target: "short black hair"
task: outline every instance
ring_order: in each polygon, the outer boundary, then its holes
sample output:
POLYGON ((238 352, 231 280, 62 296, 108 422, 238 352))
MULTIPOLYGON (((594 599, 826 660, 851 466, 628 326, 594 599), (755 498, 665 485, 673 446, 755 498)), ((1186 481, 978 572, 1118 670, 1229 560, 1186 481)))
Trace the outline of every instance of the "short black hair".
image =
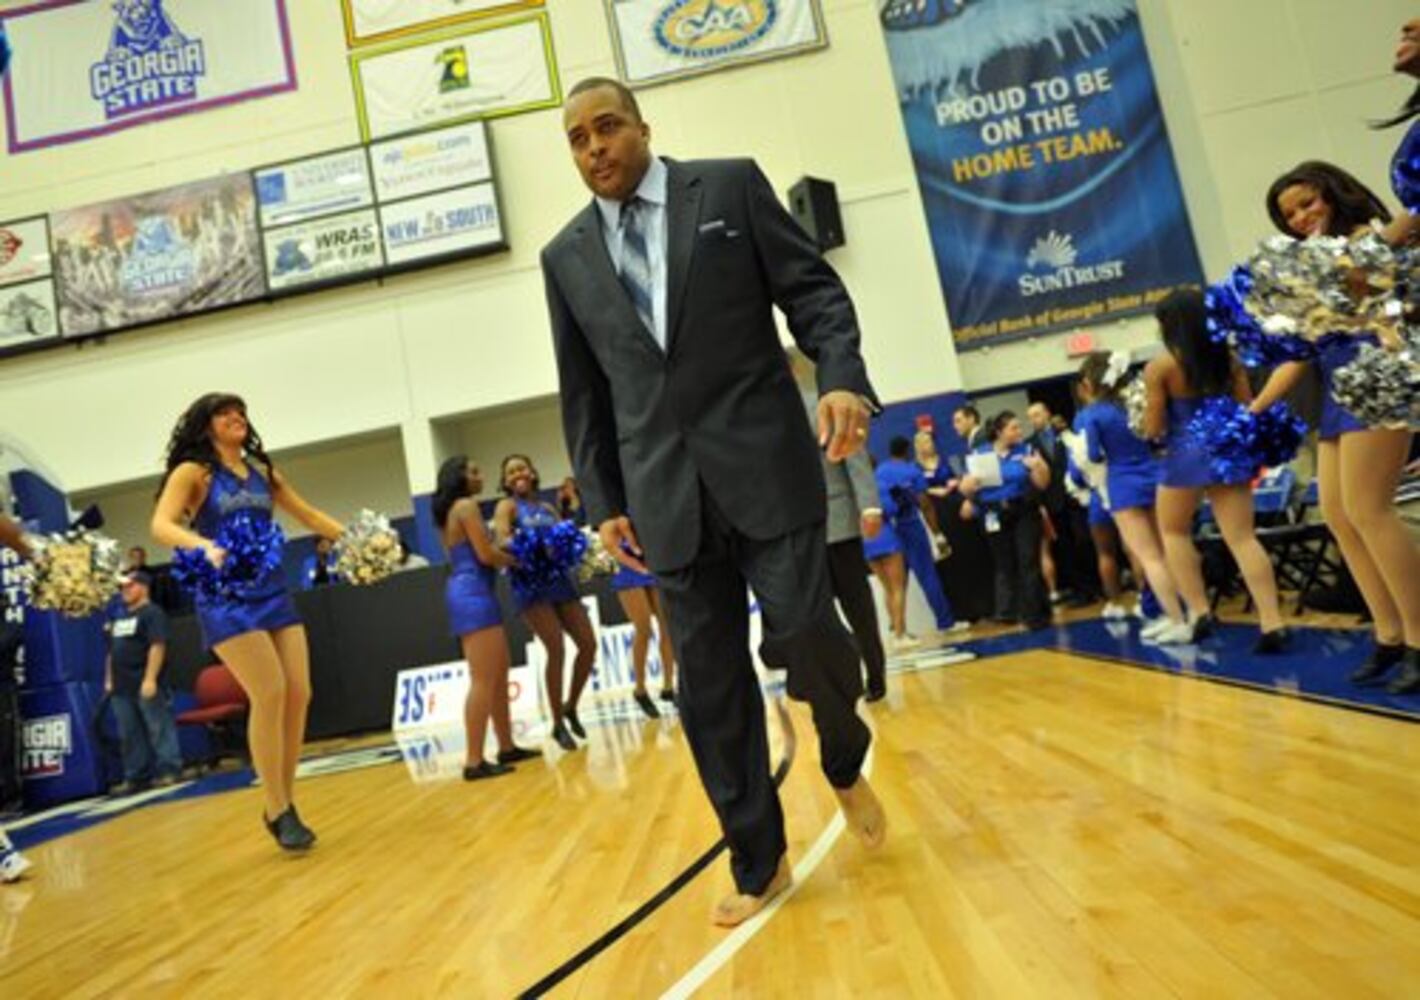
POLYGON ((608 88, 616 92, 623 107, 632 114, 637 123, 643 121, 639 105, 632 91, 620 81, 609 77, 594 76, 585 78, 573 86, 566 96, 567 101, 583 93, 597 89, 608 88))
POLYGON ((892 438, 889 444, 889 453, 892 458, 897 459, 904 459, 910 456, 912 448, 911 442, 907 437, 899 435, 892 438))
POLYGON ((981 421, 979 411, 973 405, 965 404, 956 408, 955 413, 961 413, 967 415, 979 425, 981 421))

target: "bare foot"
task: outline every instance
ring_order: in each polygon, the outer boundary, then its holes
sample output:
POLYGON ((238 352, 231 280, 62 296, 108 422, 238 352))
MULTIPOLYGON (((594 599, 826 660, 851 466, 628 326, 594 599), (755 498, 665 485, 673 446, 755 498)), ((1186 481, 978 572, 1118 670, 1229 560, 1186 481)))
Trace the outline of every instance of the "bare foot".
POLYGON ((835 789, 849 830, 869 849, 879 848, 887 837, 887 821, 879 800, 865 777, 860 775, 854 785, 847 789, 835 789))
POLYGON ((722 899, 715 907, 712 914, 712 923, 722 927, 735 927, 762 910, 778 895, 788 888, 792 883, 792 873, 787 861, 787 857, 781 857, 776 873, 769 884, 759 896, 749 895, 737 892, 722 899))

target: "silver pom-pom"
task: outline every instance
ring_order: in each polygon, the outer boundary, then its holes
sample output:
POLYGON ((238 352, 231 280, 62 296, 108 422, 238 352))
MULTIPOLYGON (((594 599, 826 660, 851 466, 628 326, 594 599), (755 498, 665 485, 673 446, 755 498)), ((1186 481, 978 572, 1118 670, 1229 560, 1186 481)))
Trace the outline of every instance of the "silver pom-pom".
POLYGON ((45 536, 27 536, 26 542, 32 553, 32 559, 21 567, 20 575, 30 606, 40 610, 56 611, 69 618, 85 618, 105 608, 118 591, 121 577, 121 550, 117 541, 93 532, 72 532, 45 536))
POLYGON ((1129 428, 1137 437, 1147 440, 1148 436, 1145 431, 1145 419, 1148 397, 1147 388, 1142 377, 1137 377, 1125 385, 1119 394, 1119 399, 1125 410, 1129 428))
POLYGON ((1398 346, 1400 316, 1397 307, 1397 289, 1407 283, 1417 262, 1413 253, 1398 253, 1372 232, 1358 238, 1318 237, 1300 240, 1278 235, 1264 241, 1246 263, 1253 285, 1245 306, 1268 333, 1296 335, 1314 342, 1327 335, 1340 332, 1377 334, 1385 342, 1398 346))
POLYGON ((589 543, 577 571, 578 581, 585 583, 597 576, 614 575, 620 568, 620 564, 613 554, 607 550, 596 532, 586 531, 589 543))
POLYGON ((392 575, 400 565, 401 547, 398 533, 392 528, 387 517, 369 510, 362 510, 348 524, 335 544, 336 557, 335 570, 342 580, 357 585, 374 584, 392 575))
POLYGON ((1405 340, 1400 350, 1389 350, 1367 343, 1361 345, 1355 359, 1334 372, 1331 393, 1336 401, 1358 419, 1371 427, 1414 431, 1420 429, 1420 330, 1409 328, 1405 331, 1405 340))

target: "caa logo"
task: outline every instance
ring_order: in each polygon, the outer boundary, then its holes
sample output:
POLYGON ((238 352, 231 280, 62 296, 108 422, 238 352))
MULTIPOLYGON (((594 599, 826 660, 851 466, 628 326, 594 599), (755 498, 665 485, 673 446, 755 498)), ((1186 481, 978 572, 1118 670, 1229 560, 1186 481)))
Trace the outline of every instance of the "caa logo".
POLYGON ((673 55, 691 58, 717 58, 746 49, 761 40, 776 25, 778 18, 777 0, 673 0, 658 15, 653 25, 653 37, 662 48, 673 55))
POLYGON ((28 720, 23 725, 23 745, 24 753, 22 776, 26 779, 55 777, 64 774, 66 756, 71 752, 72 746, 70 717, 67 713, 28 720))

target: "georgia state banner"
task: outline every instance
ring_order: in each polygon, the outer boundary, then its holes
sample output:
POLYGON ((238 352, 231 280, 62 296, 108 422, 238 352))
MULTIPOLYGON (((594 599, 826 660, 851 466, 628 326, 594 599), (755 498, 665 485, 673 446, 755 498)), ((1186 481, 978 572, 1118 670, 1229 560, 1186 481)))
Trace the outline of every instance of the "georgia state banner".
POLYGON ((1200 284, 1202 275, 1134 0, 881 0, 880 16, 956 344, 966 348, 1143 313, 1175 288, 1200 284))
POLYGON ((0 14, 0 26, 12 50, 11 64, 2 81, 9 151, 15 153, 91 138, 167 117, 182 115, 296 89, 296 72, 284 0, 54 0, 0 14))

